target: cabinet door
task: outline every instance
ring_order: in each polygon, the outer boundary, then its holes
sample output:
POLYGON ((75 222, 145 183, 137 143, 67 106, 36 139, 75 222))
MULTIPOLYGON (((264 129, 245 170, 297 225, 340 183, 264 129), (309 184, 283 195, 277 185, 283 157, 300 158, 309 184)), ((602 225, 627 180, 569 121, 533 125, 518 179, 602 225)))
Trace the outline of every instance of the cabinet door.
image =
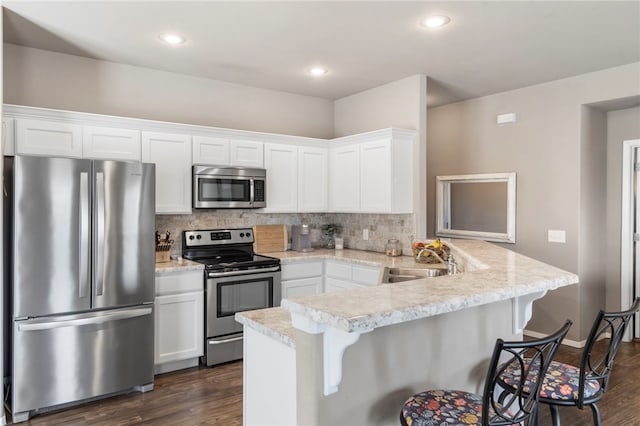
POLYGON ((352 265, 352 278, 354 283, 363 285, 368 287, 375 286, 382 280, 380 275, 383 268, 371 266, 357 265, 352 265))
POLYGON ((298 212, 326 212, 328 209, 328 148, 304 147, 302 146, 298 148, 298 212))
POLYGON ((322 277, 317 277, 313 278, 309 278, 286 281, 282 281, 282 298, 286 299, 296 297, 318 294, 322 293, 322 277))
POLYGON ((297 191, 298 173, 297 169, 298 147, 289 145, 274 144, 268 143, 265 146, 265 167, 267 171, 266 198, 267 207, 264 212, 296 212, 298 203, 297 198, 297 191))
POLYGON ((158 133, 152 132, 142 132, 142 162, 156 163, 156 213, 175 214, 191 214, 191 137, 187 135, 158 133))
POLYGON ((310 261, 286 263, 282 263, 281 268, 282 268, 281 277, 282 281, 286 281, 304 278, 314 278, 323 276, 323 260, 316 260, 314 261, 310 261))
POLYGON ((57 156, 77 158, 82 158, 82 128, 80 125, 58 122, 27 119, 16 119, 16 153, 30 155, 57 156))
POLYGON ((325 293, 345 291, 355 289, 362 288, 367 287, 353 282, 345 281, 329 277, 325 278, 325 293))
POLYGON ((230 158, 231 166, 263 168, 264 166, 264 160, 263 156, 264 150, 264 144, 261 142, 237 140, 230 140, 230 158))
POLYGON ((15 155, 14 132, 14 119, 6 118, 2 118, 2 151, 3 155, 15 155))
POLYGON ((387 213, 391 212, 391 144, 390 140, 382 140, 362 143, 360 147, 360 177, 361 181, 360 188, 360 208, 362 212, 370 212, 387 213))
POLYGON ((161 296, 157 296, 155 300, 155 343, 154 360, 156 365, 168 362, 196 358, 203 355, 204 339, 204 307, 203 291, 195 292, 161 296))
POLYGON ((330 185, 329 189, 330 195, 330 210, 336 212, 358 212, 360 209, 360 153, 358 145, 348 145, 350 146, 332 147, 330 153, 330 174, 329 179, 330 185))
POLYGON ((141 161, 141 146, 140 131, 136 130, 88 126, 84 126, 82 143, 83 147, 83 157, 93 159, 141 161))
POLYGON ((212 137, 194 136, 193 139, 193 153, 192 164, 198 164, 213 165, 230 166, 230 144, 229 139, 212 137))

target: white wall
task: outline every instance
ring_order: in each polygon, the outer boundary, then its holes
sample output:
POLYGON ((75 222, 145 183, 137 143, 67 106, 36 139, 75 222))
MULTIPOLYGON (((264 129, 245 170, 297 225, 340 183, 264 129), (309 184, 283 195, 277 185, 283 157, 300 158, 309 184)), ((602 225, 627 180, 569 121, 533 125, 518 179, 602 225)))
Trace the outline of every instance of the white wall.
POLYGON ((334 112, 334 130, 335 138, 379 129, 392 127, 416 130, 419 138, 414 146, 414 169, 418 180, 414 184, 414 204, 416 236, 427 237, 426 220, 426 116, 427 79, 425 75, 415 75, 343 98, 335 101, 334 112))
POLYGON ((602 210, 590 216, 582 209, 604 201, 601 188, 590 194, 589 183, 604 175, 604 149, 591 154, 597 137, 603 138, 602 121, 594 127, 582 121, 599 115, 591 110, 583 110, 583 105, 640 95, 640 62, 623 66, 430 109, 428 113, 427 158, 428 182, 428 231, 435 230, 435 175, 515 171, 517 175, 517 244, 507 247, 521 253, 579 274, 582 284, 554 291, 534 304, 534 313, 527 329, 543 333, 554 331, 568 317, 575 321, 568 338, 582 341, 591 321, 581 323, 580 318, 592 318, 593 309, 605 307, 603 298, 596 297, 603 291, 602 277, 588 267, 589 256, 601 256, 600 250, 593 251, 588 238, 581 235, 581 224, 592 227, 603 215, 602 210), (546 242, 548 229, 565 230, 568 241, 564 244, 546 242), (516 124, 496 125, 496 115, 513 111, 518 117, 516 124), (597 164, 597 170, 589 171, 590 164, 597 164))
POLYGON ((5 103, 61 109, 237 129, 323 138, 331 138, 333 134, 333 102, 328 100, 178 74, 23 47, 11 44, 4 44, 4 75, 5 103))

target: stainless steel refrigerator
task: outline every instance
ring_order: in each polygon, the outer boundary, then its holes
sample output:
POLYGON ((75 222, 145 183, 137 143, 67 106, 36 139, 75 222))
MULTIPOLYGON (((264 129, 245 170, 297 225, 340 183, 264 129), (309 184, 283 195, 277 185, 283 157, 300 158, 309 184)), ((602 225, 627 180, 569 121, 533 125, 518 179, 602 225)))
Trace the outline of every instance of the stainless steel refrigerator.
POLYGON ((5 158, 4 222, 5 288, 10 314, 5 320, 5 342, 9 363, 5 365, 5 385, 9 395, 14 422, 27 420, 32 414, 58 406, 131 389, 145 391, 153 388, 154 306, 155 165, 142 163, 20 156, 5 158))

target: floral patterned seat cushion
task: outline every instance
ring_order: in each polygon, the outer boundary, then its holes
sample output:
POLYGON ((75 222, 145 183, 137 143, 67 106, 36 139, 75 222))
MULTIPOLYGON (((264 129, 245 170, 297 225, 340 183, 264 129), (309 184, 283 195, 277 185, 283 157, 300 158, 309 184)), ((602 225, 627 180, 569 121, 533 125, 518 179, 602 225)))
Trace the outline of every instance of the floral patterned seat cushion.
MULTIPOLYGON (((580 369, 569 364, 552 361, 547 371, 543 385, 540 391, 540 397, 544 398, 569 401, 578 399, 579 381, 580 369)), ((504 372, 501 376, 505 383, 509 385, 515 385, 519 379, 520 369, 512 364, 504 372)), ((600 383, 596 380, 591 380, 587 379, 585 385, 585 399, 589 399, 600 391, 600 383)), ((529 384, 525 383, 524 391, 528 392, 529 384)), ((530 372, 534 372, 536 367, 534 366, 530 372)))
POLYGON ((466 392, 453 390, 431 390, 414 395, 405 402, 402 409, 402 416, 408 426, 429 426, 452 425, 474 425, 481 424, 482 410, 482 396, 466 392))

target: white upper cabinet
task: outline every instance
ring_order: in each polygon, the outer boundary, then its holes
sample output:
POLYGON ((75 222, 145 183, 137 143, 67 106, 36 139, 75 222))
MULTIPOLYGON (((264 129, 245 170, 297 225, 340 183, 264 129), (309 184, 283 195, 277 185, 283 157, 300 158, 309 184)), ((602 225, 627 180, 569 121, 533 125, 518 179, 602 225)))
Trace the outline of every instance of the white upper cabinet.
POLYGON ((314 147, 300 146, 298 149, 298 211, 303 212, 324 212, 328 211, 329 153, 328 147, 314 147))
POLYGON ((298 147, 294 145, 290 145, 266 143, 264 148, 265 158, 265 167, 267 171, 266 199, 267 205, 265 212, 296 212, 298 208, 298 147))
POLYGON ((156 213, 173 214, 191 214, 191 163, 192 159, 191 148, 191 136, 187 135, 152 132, 142 132, 142 161, 156 163, 156 213))
POLYGON ((141 161, 141 142, 140 131, 136 130, 91 126, 83 126, 83 137, 82 142, 84 158, 99 159, 141 161))
POLYGON ((2 117, 2 151, 3 155, 14 155, 15 151, 14 134, 14 119, 2 117))
POLYGON ((385 213, 413 213, 413 146, 416 132, 396 129, 387 129, 338 139, 333 141, 330 150, 330 211, 337 212, 385 213))
POLYGON ((236 167, 241 167, 264 168, 264 144, 261 142, 230 139, 230 165, 236 167))
POLYGON ((227 166, 231 165, 230 154, 230 141, 225 138, 214 137, 194 136, 193 139, 193 156, 192 163, 195 164, 214 165, 227 166))
POLYGON ((330 173, 329 178, 330 210, 337 212, 360 212, 360 152, 359 145, 354 144, 352 145, 340 146, 332 147, 330 151, 330 173))
POLYGON ((16 134, 16 154, 71 157, 74 158, 82 158, 82 126, 63 122, 28 119, 17 119, 15 128, 16 134))
POLYGON ((364 212, 376 212, 387 213, 391 211, 391 166, 390 162, 391 154, 391 140, 380 140, 360 144, 360 210, 364 212))

